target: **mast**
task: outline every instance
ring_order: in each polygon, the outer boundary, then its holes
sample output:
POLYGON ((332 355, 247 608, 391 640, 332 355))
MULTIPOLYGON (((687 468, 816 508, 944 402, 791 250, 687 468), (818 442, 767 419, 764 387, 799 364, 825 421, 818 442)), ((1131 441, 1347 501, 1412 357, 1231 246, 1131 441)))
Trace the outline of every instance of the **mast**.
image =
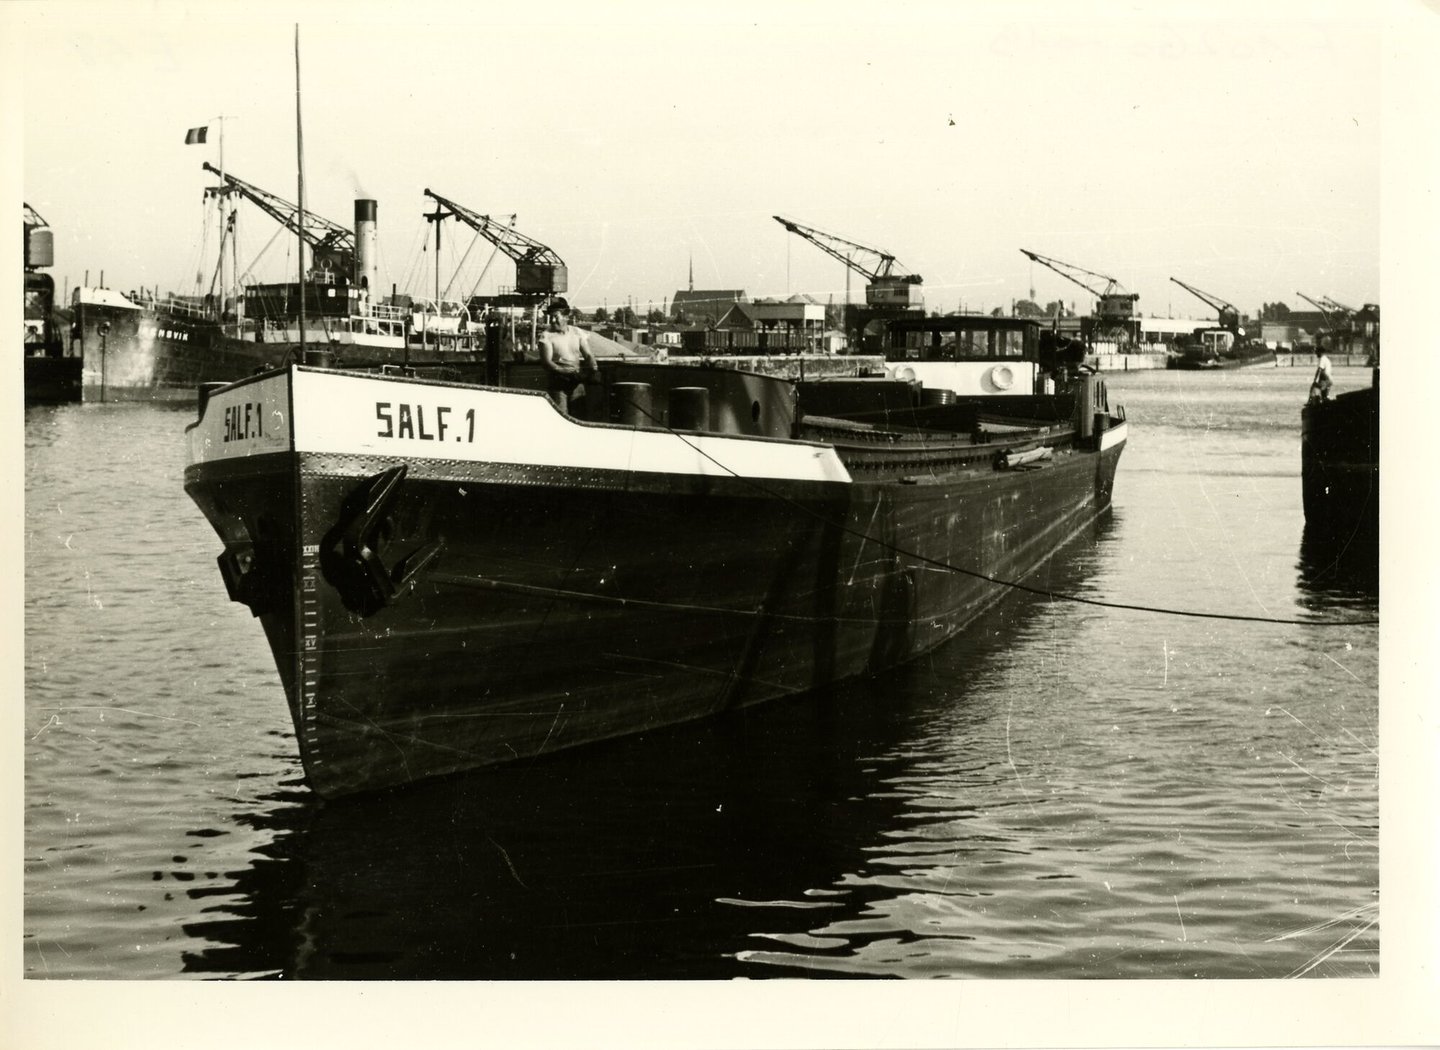
MULTIPOLYGON (((225 273, 225 249, 228 236, 232 255, 237 262, 232 268, 231 278, 236 278, 238 274, 238 258, 233 236, 235 231, 232 224, 233 208, 229 207, 230 197, 222 188, 219 198, 220 230, 220 249, 219 272, 220 298, 216 314, 223 333, 225 314, 225 301, 227 294, 231 289, 225 273)), ((219 162, 221 185, 224 186, 224 132, 225 116, 221 115, 216 118, 220 128, 219 141, 219 162)))
MULTIPOLYGON (((299 226, 303 231, 305 218, 305 204, 303 146, 303 129, 301 115, 301 88, 300 71, 299 28, 296 22, 294 29, 297 153, 297 181, 299 226)), ((304 253, 306 240, 301 235, 298 239, 299 253, 299 295, 298 334, 299 356, 302 363, 305 357, 306 294, 304 253)))

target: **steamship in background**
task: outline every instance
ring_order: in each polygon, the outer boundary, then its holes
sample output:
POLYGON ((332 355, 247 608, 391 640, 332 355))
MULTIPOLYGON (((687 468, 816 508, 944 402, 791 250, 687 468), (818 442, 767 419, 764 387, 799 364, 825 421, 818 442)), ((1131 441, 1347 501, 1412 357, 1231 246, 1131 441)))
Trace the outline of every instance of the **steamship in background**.
MULTIPOLYGON (((69 352, 83 359, 83 392, 85 401, 142 400, 194 400, 200 383, 233 381, 265 368, 285 365, 304 346, 334 364, 348 367, 467 365, 483 368, 486 360, 484 327, 471 325, 464 303, 378 292, 376 236, 377 201, 356 199, 353 230, 314 214, 206 163, 205 169, 219 175, 219 183, 206 189, 206 199, 217 204, 221 231, 215 286, 223 287, 227 253, 233 260, 238 198, 250 201, 301 240, 309 250, 310 266, 304 282, 258 283, 195 295, 157 294, 152 290, 124 293, 104 287, 75 288, 69 352)), ((496 333, 491 332, 491 361, 497 356, 496 333)))
POLYGON ((81 360, 78 355, 69 353, 62 335, 64 320, 56 310, 54 278, 43 269, 53 266, 53 232, 46 221, 27 203, 23 205, 24 269, 24 395, 26 404, 77 402, 81 399, 81 360))

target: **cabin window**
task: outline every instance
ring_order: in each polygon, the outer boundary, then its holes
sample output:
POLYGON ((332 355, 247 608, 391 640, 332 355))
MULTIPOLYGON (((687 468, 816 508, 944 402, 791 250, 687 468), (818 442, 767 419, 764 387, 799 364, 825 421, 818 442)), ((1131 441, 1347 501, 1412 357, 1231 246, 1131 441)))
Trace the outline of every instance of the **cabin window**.
POLYGON ((983 358, 991 355, 992 351, 990 343, 993 333, 982 330, 971 329, 961 333, 963 340, 963 356, 967 358, 983 358))
POLYGON ((1023 357, 1024 345, 1024 333, 1020 330, 1002 330, 996 332, 995 355, 1001 357, 1023 357))

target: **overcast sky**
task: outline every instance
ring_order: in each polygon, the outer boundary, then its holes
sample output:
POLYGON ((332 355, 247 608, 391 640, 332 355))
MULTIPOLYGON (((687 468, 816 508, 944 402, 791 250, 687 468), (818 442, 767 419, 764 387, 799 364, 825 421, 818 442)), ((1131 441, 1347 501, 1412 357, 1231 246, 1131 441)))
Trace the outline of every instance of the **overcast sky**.
MULTIPOLYGON (((773 213, 888 252, 923 278, 930 308, 1007 306, 1017 297, 1087 303, 1086 292, 1021 255, 1022 247, 1117 278, 1145 313, 1208 316, 1209 308, 1169 281, 1174 275, 1253 314, 1265 300, 1305 308, 1295 291, 1356 305, 1379 300, 1381 33, 1366 4, 1108 6, 887 3, 860 5, 517 5, 11 5, 6 22, 23 26, 23 195, 55 228, 57 284, 82 282, 186 291, 215 264, 201 258, 203 161, 219 162, 217 115, 224 114, 226 170, 291 201, 296 198, 294 23, 299 22, 308 207, 348 227, 357 195, 378 199, 382 285, 431 293, 435 276, 426 186, 479 212, 518 216, 517 229, 549 245, 568 263, 573 303, 658 305, 686 283, 692 257, 695 287, 844 298, 846 268, 774 223, 773 213), (186 128, 209 125, 210 143, 185 146, 186 128)), ((240 267, 272 280, 293 266, 293 248, 268 217, 248 205, 241 211, 240 267)), ((467 293, 491 249, 451 221, 440 257, 443 286, 463 261, 467 293)), ((513 267, 497 259, 481 289, 513 282, 513 267)))

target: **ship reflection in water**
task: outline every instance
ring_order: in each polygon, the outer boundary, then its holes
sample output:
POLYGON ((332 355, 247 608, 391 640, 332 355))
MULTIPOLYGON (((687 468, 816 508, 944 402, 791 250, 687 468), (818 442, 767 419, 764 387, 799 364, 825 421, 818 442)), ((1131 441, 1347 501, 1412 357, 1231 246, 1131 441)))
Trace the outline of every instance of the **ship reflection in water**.
POLYGON ((1335 536, 1323 530, 1306 527, 1300 547, 1297 580, 1301 593, 1310 600, 1306 603, 1313 609, 1352 609, 1375 605, 1379 596, 1379 551, 1375 536, 1335 536))
MULTIPOLYGON (((989 692, 1008 644, 1047 603, 1019 593, 939 652, 891 674, 709 720, 521 763, 330 803, 289 793, 266 813, 235 818, 268 825, 274 838, 247 870, 235 873, 221 915, 185 925, 186 934, 213 945, 184 956, 187 972, 268 973, 288 978, 645 979, 799 975, 820 968, 867 972, 863 946, 885 940, 920 941, 904 913, 865 930, 895 904, 889 868, 912 850, 902 842, 934 824, 939 840, 975 823, 974 839, 949 849, 1024 865, 1032 849, 1022 837, 997 837, 981 810, 987 792, 1016 778, 992 744, 1004 731, 1006 711, 989 692), (746 960, 746 952, 768 948, 784 957, 746 960), (967 803, 966 784, 980 789, 967 803)), ((1057 558, 1044 585, 1072 589, 1112 522, 1096 525, 1057 558)), ((968 937, 962 925, 936 933, 949 948, 968 937)), ((1036 878, 1050 867, 1036 854, 1036 878)), ((931 864, 923 847, 915 863, 931 864)))

